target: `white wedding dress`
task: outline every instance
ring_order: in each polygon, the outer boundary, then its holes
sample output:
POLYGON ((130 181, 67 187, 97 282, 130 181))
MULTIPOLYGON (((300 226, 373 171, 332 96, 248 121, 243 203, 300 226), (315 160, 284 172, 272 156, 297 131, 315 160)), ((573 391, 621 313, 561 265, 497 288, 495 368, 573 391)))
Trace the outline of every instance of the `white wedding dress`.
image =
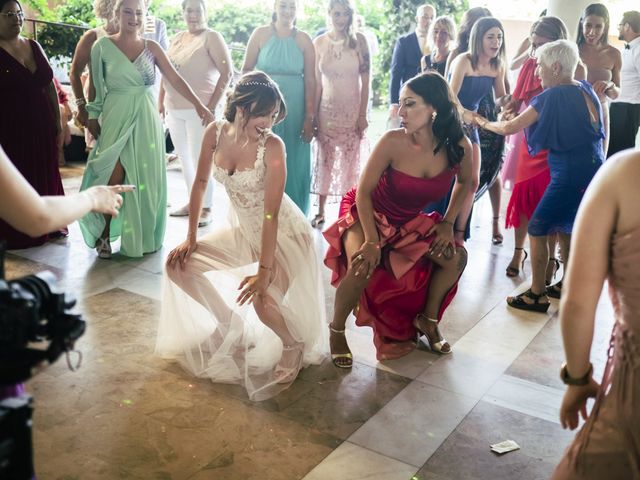
MULTIPOLYGON (((244 277, 257 274, 261 243, 261 232, 264 215, 265 147, 267 133, 258 146, 254 168, 230 173, 213 163, 213 177, 225 187, 231 203, 229 215, 231 228, 211 233, 200 238, 183 271, 178 267, 165 271, 163 282, 162 308, 156 345, 156 355, 177 359, 193 376, 210 378, 214 382, 244 385, 251 400, 265 400, 287 388, 291 383, 279 383, 273 371, 282 354, 283 346, 278 336, 260 321, 252 305, 238 306, 235 301, 239 294, 238 286, 244 277)), ((328 350, 328 329, 324 308, 324 298, 319 259, 315 251, 312 230, 303 214, 285 193, 279 213, 277 243, 273 268, 274 278, 267 291, 271 308, 278 309, 295 341, 304 343, 303 366, 320 363, 328 350)), ((217 122, 217 146, 224 122, 217 122)))

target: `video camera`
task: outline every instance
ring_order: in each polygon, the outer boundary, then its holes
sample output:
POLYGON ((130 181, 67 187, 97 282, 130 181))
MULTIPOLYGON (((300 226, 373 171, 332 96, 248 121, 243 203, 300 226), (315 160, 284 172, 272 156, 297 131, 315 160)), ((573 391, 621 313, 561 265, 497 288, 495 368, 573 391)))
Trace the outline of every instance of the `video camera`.
MULTIPOLYGON (((47 271, 8 281, 4 280, 5 244, 0 242, 0 394, 6 396, 16 385, 29 379, 45 366, 56 361, 62 353, 66 353, 69 367, 73 370, 80 365, 72 366, 69 357, 75 342, 84 333, 86 325, 79 315, 68 312, 75 304, 75 299, 67 299, 66 294, 56 292, 54 275, 47 271)), ((32 400, 30 396, 23 395, 6 398, 0 397, 0 478, 21 480, 33 478, 31 431, 32 400)))

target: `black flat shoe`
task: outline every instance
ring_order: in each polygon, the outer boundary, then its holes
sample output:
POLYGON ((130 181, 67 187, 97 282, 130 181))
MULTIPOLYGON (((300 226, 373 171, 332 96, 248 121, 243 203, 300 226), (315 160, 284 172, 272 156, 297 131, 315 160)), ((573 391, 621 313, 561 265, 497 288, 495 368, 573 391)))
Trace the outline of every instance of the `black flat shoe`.
POLYGON ((533 311, 542 313, 546 313, 549 308, 550 304, 549 302, 540 302, 540 299, 546 298, 546 294, 534 294, 529 288, 528 290, 519 295, 507 298, 507 304, 513 308, 528 311, 533 311), (525 297, 533 301, 533 303, 529 303, 524 300, 525 297))

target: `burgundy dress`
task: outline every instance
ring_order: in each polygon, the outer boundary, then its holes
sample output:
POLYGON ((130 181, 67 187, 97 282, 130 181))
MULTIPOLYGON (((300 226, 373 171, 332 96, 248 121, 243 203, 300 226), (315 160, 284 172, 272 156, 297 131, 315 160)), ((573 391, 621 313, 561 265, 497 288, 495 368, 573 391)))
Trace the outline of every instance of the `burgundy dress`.
MULTIPOLYGON (((29 40, 37 67, 36 71, 32 73, 3 49, 0 47, 0 102, 2 114, 0 116, 0 144, 19 171, 40 195, 64 195, 60 174, 58 168, 58 151, 56 133, 56 119, 47 89, 54 77, 51 68, 37 43, 29 40)), ((17 231, 0 219, 0 239, 6 239, 9 249, 24 248, 43 244, 51 234, 34 238, 17 231)))
MULTIPOLYGON (((397 358, 408 353, 415 347, 416 331, 412 324, 414 317, 424 309, 433 265, 431 261, 424 258, 434 237, 426 233, 442 218, 436 211, 428 214, 421 213, 425 206, 444 197, 449 190, 457 169, 447 169, 434 177, 421 179, 388 167, 381 177, 372 195, 374 215, 382 247, 382 261, 376 269, 360 299, 355 322, 360 326, 370 326, 374 331, 374 342, 379 360, 397 358)), ((343 197, 340 207, 339 219, 323 233, 330 246, 323 261, 332 271, 332 285, 337 286, 347 272, 347 260, 343 247, 342 234, 358 221, 355 187, 343 197)), ((445 297, 438 315, 438 321, 457 291, 457 282, 445 297)))

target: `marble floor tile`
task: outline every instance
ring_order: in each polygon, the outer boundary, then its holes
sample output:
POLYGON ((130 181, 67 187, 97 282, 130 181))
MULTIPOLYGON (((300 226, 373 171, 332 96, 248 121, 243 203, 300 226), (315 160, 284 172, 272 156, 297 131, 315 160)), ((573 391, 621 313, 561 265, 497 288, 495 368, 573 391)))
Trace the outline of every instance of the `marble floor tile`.
POLYGON ((475 399, 454 393, 429 385, 414 381, 403 390, 380 411, 369 420, 349 438, 350 442, 411 465, 420 466, 431 456, 477 402, 475 399))
POLYGON ((565 389, 559 389, 546 386, 507 375, 503 375, 482 398, 483 401, 555 423, 559 424, 559 411, 565 389))
POLYGON ((365 448, 360 447, 349 442, 344 442, 310 472, 305 476, 303 480, 409 480, 416 471, 416 467, 379 454, 365 448))
POLYGON ((574 433, 564 431, 560 427, 549 422, 484 402, 479 402, 476 406, 417 473, 416 478, 423 480, 434 478, 445 480, 474 480, 478 479, 521 480, 536 480, 548 479, 553 469, 559 460, 566 446, 573 437, 574 433), (490 445, 508 439, 515 440, 522 449, 500 455, 490 452, 490 445))

